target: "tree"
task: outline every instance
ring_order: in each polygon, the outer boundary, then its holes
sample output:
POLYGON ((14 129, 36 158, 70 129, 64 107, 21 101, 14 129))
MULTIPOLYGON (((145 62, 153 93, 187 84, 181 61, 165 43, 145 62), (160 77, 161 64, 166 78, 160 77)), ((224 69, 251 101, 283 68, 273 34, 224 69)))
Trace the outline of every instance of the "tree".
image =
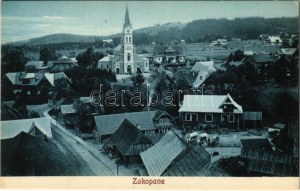
POLYGON ((10 48, 6 50, 3 50, 2 54, 1 65, 1 72, 2 76, 9 72, 17 72, 24 71, 25 65, 28 60, 29 59, 25 57, 22 51, 14 49, 15 48, 10 48))
POLYGON ((42 48, 39 53, 40 55, 39 60, 44 62, 44 65, 47 65, 48 61, 51 60, 57 60, 57 58, 55 50, 47 48, 47 47, 43 48, 42 48))

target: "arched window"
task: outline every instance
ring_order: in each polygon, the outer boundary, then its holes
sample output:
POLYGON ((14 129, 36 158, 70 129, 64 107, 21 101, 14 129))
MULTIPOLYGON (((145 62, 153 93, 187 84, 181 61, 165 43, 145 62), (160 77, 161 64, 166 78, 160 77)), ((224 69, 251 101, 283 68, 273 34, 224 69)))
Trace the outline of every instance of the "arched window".
POLYGON ((129 43, 131 43, 131 36, 129 36, 129 43))
POLYGON ((128 37, 126 35, 126 43, 128 43, 128 37))
POLYGON ((108 68, 108 63, 107 65, 107 70, 108 68))
POLYGON ((131 61, 131 56, 129 52, 127 55, 127 61, 131 61))

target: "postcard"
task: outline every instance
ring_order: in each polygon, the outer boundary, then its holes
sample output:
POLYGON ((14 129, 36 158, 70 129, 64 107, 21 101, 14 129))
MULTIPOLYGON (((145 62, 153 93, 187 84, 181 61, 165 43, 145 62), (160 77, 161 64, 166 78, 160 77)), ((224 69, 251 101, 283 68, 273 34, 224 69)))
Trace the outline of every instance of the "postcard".
POLYGON ((1 57, 1 176, 0 183, 2 188, 96 189, 299 189, 299 1, 58 1, 2 1, 1 57))

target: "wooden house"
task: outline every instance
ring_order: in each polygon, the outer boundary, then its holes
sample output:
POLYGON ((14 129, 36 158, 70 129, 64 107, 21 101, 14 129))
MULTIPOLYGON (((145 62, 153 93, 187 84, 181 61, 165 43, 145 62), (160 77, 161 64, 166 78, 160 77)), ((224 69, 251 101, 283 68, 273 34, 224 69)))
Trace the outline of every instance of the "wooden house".
POLYGON ((44 138, 51 139, 52 139, 52 135, 51 124, 50 120, 46 117, 41 117, 43 118, 22 119, 17 120, 1 121, 1 139, 7 139, 12 138, 19 134, 19 133, 24 132, 37 137, 44 139, 44 138))
POLYGON ((253 176, 281 176, 279 177, 288 176, 295 176, 299 174, 298 169, 298 161, 294 158, 292 154, 280 152, 273 151, 268 139, 264 138, 258 139, 241 139, 242 146, 241 153, 241 157, 247 160, 247 171, 253 176))
POLYGON ((182 106, 179 110, 180 118, 182 124, 184 128, 192 129, 197 128, 203 129, 204 128, 215 128, 220 127, 233 128, 240 129, 240 122, 241 116, 243 112, 242 106, 235 102, 231 96, 228 94, 226 95, 185 95, 182 106))
POLYGON ((148 149, 153 145, 150 139, 146 136, 135 126, 126 119, 125 119, 120 126, 112 135, 110 139, 115 148, 116 148, 117 154, 124 163, 126 166, 134 164, 141 164, 141 159, 139 155, 142 152, 148 149))
POLYGON ((157 113, 157 111, 144 111, 142 112, 136 112, 124 113, 105 115, 98 116, 94 116, 97 131, 97 135, 96 135, 101 141, 105 139, 105 138, 109 138, 120 126, 125 119, 129 120, 132 124, 136 126, 140 129, 142 133, 157 133, 161 132, 162 133, 172 128, 169 126, 157 126, 155 122, 155 117, 157 113))

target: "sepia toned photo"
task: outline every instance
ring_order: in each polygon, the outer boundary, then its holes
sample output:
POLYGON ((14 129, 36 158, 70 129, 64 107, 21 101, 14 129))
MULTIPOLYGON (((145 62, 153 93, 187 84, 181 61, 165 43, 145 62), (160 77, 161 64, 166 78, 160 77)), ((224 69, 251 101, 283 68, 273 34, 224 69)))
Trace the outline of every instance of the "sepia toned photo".
POLYGON ((299 1, 109 1, 2 1, 1 52, 1 177, 43 176, 117 176, 130 177, 130 184, 144 184, 148 185, 165 184, 168 177, 208 177, 299 177, 299 1))

